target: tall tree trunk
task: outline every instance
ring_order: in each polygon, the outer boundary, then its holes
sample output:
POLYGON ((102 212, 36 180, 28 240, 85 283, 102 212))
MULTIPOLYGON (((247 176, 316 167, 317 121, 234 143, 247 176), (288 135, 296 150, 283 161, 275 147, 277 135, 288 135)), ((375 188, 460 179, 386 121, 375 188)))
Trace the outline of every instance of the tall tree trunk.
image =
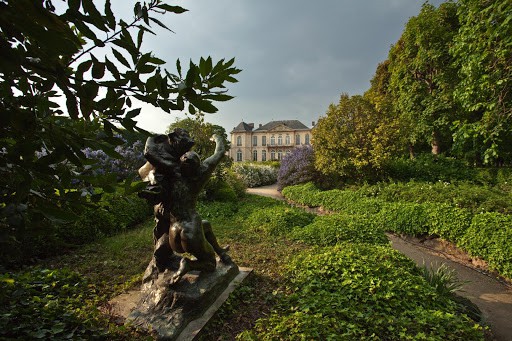
POLYGON ((440 152, 440 139, 439 134, 437 131, 432 131, 431 149, 433 155, 438 155, 440 152))
POLYGON ((413 145, 410 142, 408 146, 409 151, 409 155, 411 160, 415 158, 413 145))

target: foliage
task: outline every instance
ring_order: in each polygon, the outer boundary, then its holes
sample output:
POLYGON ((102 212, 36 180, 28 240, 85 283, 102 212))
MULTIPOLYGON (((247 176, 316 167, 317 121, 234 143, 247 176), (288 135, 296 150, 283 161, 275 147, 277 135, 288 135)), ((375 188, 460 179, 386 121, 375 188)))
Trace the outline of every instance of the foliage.
POLYGON ((86 280, 77 273, 65 269, 59 270, 35 269, 27 272, 15 273, 8 273, 0 275, 0 338, 19 339, 72 339, 81 340, 105 337, 108 329, 108 320, 102 316, 96 307, 98 300, 93 286, 89 286, 86 280))
POLYGON ((459 27, 456 4, 452 2, 445 2, 437 8, 426 2, 417 16, 410 18, 399 40, 391 49, 389 53, 389 87, 396 113, 399 115, 400 124, 410 146, 423 142, 432 145, 432 154, 439 154, 443 149, 451 146, 451 124, 456 118, 457 108, 452 98, 453 89, 458 82, 456 69, 453 65, 453 59, 449 53, 449 47, 459 27))
POLYGON ((306 251, 292 258, 288 266, 286 292, 279 296, 280 304, 271 315, 266 318, 258 320, 253 337, 259 340, 288 340, 295 339, 299 336, 304 339, 362 339, 389 340, 408 339, 483 340, 482 328, 465 316, 456 313, 457 304, 438 294, 434 288, 428 285, 410 259, 386 246, 347 243, 329 248, 306 251))
POLYGON ((393 148, 392 144, 394 131, 390 129, 381 129, 379 115, 372 104, 359 95, 350 97, 346 94, 342 94, 337 105, 331 104, 325 117, 321 117, 312 132, 315 143, 315 167, 323 174, 329 176, 335 175, 351 179, 360 179, 379 172, 386 161, 391 157, 393 148))
POLYGON ((395 203, 389 203, 383 206, 382 210, 375 216, 375 218, 379 227, 386 231, 391 231, 399 234, 403 234, 417 236, 428 234, 429 230, 429 224, 428 205, 424 204, 409 203, 403 202, 397 202, 395 203))
MULTIPOLYGON (((351 215, 353 222, 349 223, 358 226, 358 220, 369 225, 358 227, 362 229, 379 229, 407 235, 437 235, 456 244, 472 254, 485 260, 502 275, 510 278, 512 247, 509 242, 512 223, 510 212, 511 198, 510 194, 499 190, 466 183, 453 184, 440 182, 435 183, 409 182, 359 186, 356 190, 338 190, 320 191, 311 183, 287 187, 281 192, 289 200, 298 200, 303 205, 324 207, 334 212, 351 215)), ((334 223, 330 225, 307 227, 302 231, 293 231, 302 240, 315 236, 328 246, 335 242, 337 230, 334 223)))
POLYGON ((465 116, 457 122, 456 142, 461 152, 472 153, 477 162, 482 159, 486 163, 510 161, 512 157, 511 141, 512 137, 511 125, 512 121, 512 64, 510 60, 512 52, 512 27, 511 22, 512 2, 504 1, 459 0, 457 13, 461 24, 459 32, 454 39, 451 50, 462 80, 457 85, 454 95, 464 110, 465 116))
POLYGON ((279 168, 272 165, 268 165, 264 164, 248 162, 237 162, 232 164, 231 168, 236 175, 243 181, 246 186, 250 188, 274 184, 277 180, 278 170, 279 168))
POLYGON ((469 227, 470 227, 473 216, 472 212, 470 210, 456 207, 446 204, 439 205, 431 205, 428 212, 429 218, 429 235, 437 235, 446 240, 454 242, 460 241, 466 234, 469 227))
POLYGON ((471 224, 463 238, 457 243, 468 251, 471 255, 480 257, 488 261, 490 266, 495 269, 501 274, 512 279, 512 216, 499 214, 494 212, 485 213, 474 215, 471 224))
POLYGON ((277 179, 278 189, 281 190, 287 186, 310 182, 318 178, 319 175, 314 166, 314 153, 312 145, 302 146, 303 147, 294 148, 291 152, 286 154, 281 161, 277 179))
POLYGON ((320 195, 322 191, 316 187, 314 183, 310 182, 305 184, 295 185, 289 186, 284 188, 281 193, 286 199, 294 203, 311 207, 317 207, 321 206, 320 195))
POLYGON ((457 182, 453 183, 440 181, 434 182, 424 182, 408 181, 410 182, 384 183, 379 183, 375 185, 367 185, 359 187, 357 191, 361 195, 378 198, 383 201, 392 202, 396 202, 400 201, 422 203, 434 203, 447 204, 454 207, 467 209, 474 213, 492 211, 509 214, 512 213, 512 194, 497 187, 488 187, 465 182, 457 182))
POLYGON ((434 182, 439 181, 446 181, 450 182, 460 180, 472 181, 476 180, 476 171, 470 167, 462 160, 441 155, 434 156, 434 155, 424 153, 416 156, 414 159, 397 158, 389 161, 384 168, 383 177, 389 178, 395 181, 409 181, 409 180, 434 182))
POLYGON ((216 134, 222 137, 226 150, 229 150, 230 143, 227 137, 227 134, 224 128, 220 126, 205 122, 202 116, 199 116, 194 119, 189 117, 182 119, 177 118, 175 122, 170 124, 165 133, 171 133, 174 129, 179 128, 187 130, 196 143, 191 149, 198 153, 202 160, 214 154, 215 148, 215 143, 212 139, 212 135, 216 134))
POLYGON ((146 201, 133 194, 129 196, 121 196, 117 194, 105 194, 99 204, 89 206, 82 210, 75 221, 71 222, 39 227, 40 229, 27 231, 22 248, 18 241, 5 235, 0 239, 0 265, 10 268, 18 268, 31 261, 35 258, 42 258, 53 256, 76 246, 92 242, 106 236, 110 236, 122 232, 147 219, 152 212, 146 201))
POLYGON ((296 240, 299 240, 309 245, 330 246, 344 242, 378 244, 388 244, 389 240, 385 235, 383 230, 376 226, 372 217, 367 215, 333 214, 334 215, 320 216, 316 217, 312 223, 302 228, 294 228, 291 237, 296 240))
POLYGON ((308 213, 301 209, 290 207, 284 204, 282 205, 257 210, 248 216, 244 223, 249 227, 259 232, 262 232, 268 235, 274 236, 287 234, 297 227, 303 227, 311 223, 314 218, 314 214, 308 213))
POLYGON ((146 162, 143 155, 144 145, 141 141, 138 140, 129 145, 127 141, 122 145, 115 146, 115 152, 119 154, 119 158, 113 158, 108 155, 102 150, 94 150, 89 147, 85 148, 83 151, 87 159, 93 160, 97 161, 88 172, 94 176, 98 175, 113 174, 117 174, 117 180, 120 181, 135 177, 139 168, 146 162))
MULTIPOLYGON (((115 187, 116 176, 91 177, 83 174, 89 161, 83 152, 84 148, 103 151, 111 157, 120 157, 114 148, 122 143, 113 133, 138 130, 134 119, 142 110, 133 106, 133 99, 150 104, 167 112, 185 110, 187 102, 189 112, 194 115, 198 110, 209 114, 218 110, 211 102, 232 99, 226 93, 225 84, 237 81, 234 77, 240 70, 234 67, 234 60, 213 62, 211 57, 201 58, 198 64, 190 62, 188 70, 182 69, 180 61, 175 62, 177 71, 174 75, 162 67, 165 61, 142 49, 143 36, 153 33, 150 23, 167 28, 156 16, 167 13, 179 14, 187 11, 181 7, 168 5, 159 0, 135 4, 133 20, 116 20, 109 1, 105 0, 103 14, 91 0, 67 1, 59 14, 51 1, 9 0, 0 2, 0 110, 2 114, 0 118, 0 230, 12 232, 10 236, 22 242, 26 230, 39 228, 47 218, 54 223, 72 220, 88 200, 89 193, 73 190, 75 179, 86 180, 95 187, 108 191, 115 187), (66 105, 58 105, 58 97, 62 98, 66 105), (45 156, 38 158, 38 152, 44 152, 45 156)), ((127 193, 135 191, 136 187, 126 186, 127 193)))

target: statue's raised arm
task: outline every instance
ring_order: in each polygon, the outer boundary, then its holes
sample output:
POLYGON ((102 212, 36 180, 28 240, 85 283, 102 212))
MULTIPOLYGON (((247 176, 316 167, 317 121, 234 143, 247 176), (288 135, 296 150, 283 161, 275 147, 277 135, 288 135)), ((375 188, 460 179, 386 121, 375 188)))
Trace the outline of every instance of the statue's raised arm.
POLYGON ((221 160, 225 153, 225 147, 223 138, 219 135, 218 134, 214 134, 211 139, 215 141, 216 142, 216 146, 214 154, 209 157, 203 162, 203 166, 205 166, 204 173, 208 174, 208 175, 212 173, 215 168, 221 160))

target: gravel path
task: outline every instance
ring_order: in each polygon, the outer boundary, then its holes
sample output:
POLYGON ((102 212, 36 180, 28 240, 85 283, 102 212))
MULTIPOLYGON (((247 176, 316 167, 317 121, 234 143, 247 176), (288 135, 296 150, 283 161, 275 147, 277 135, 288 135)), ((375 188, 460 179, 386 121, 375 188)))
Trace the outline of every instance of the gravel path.
MULTIPOLYGON (((444 264, 450 269, 454 271, 458 279, 464 283, 462 290, 458 294, 469 299, 478 306, 483 315, 484 322, 490 326, 496 341, 512 341, 512 287, 490 275, 471 266, 467 260, 459 259, 447 253, 447 251, 440 251, 423 245, 419 242, 412 239, 403 239, 394 235, 388 234, 392 247, 399 251, 413 260, 420 266, 426 265, 431 266, 435 269, 444 264)), ((248 193, 270 197, 281 200, 285 200, 281 193, 277 191, 277 184, 273 185, 247 189, 248 193)))

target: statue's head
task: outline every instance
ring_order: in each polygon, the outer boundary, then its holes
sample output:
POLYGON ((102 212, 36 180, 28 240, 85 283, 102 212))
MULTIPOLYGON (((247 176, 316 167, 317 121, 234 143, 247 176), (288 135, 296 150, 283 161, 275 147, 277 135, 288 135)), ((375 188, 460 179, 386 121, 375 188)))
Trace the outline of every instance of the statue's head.
POLYGON ((192 139, 187 131, 181 128, 175 128, 172 132, 168 134, 168 142, 171 148, 173 155, 177 157, 181 156, 190 150, 195 143, 193 139, 192 139))
POLYGON ((198 154, 196 152, 190 151, 182 155, 180 159, 181 161, 181 170, 182 174, 187 175, 193 175, 197 173, 201 164, 200 158, 198 154))

